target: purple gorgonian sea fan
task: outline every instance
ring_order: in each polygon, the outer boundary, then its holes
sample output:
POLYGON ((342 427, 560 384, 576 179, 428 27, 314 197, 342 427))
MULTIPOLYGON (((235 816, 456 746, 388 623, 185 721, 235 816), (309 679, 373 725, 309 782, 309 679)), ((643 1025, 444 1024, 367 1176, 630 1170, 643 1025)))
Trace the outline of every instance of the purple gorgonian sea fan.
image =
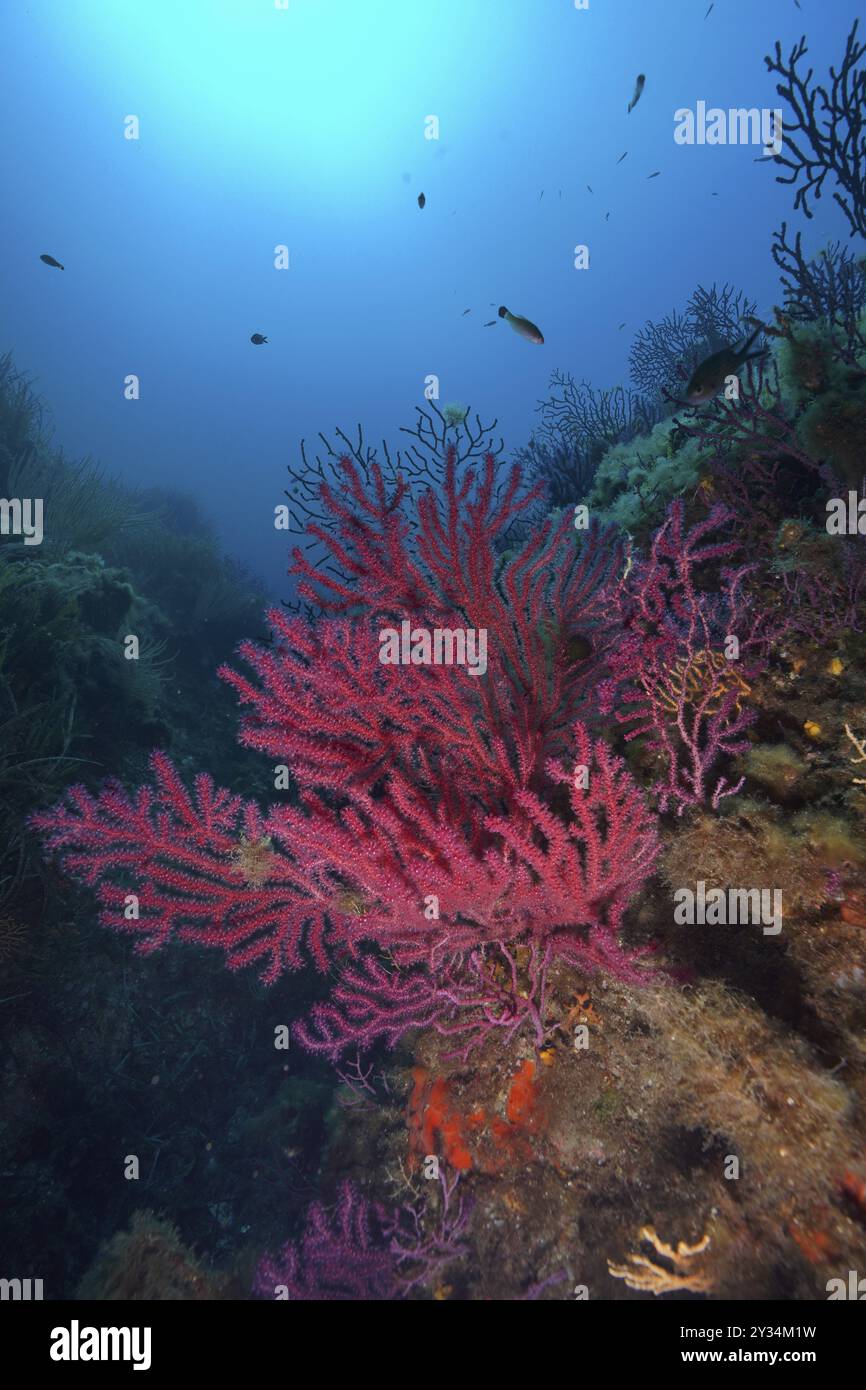
POLYGON ((143 951, 175 938, 222 948, 231 969, 256 962, 268 983, 299 966, 308 951, 319 968, 336 972, 330 997, 297 1030, 306 1046, 336 1058, 346 1047, 395 1042, 411 1026, 433 1026, 465 1052, 492 1029, 528 1027, 537 1045, 547 1036, 548 971, 556 959, 641 980, 641 953, 621 944, 623 912, 652 871, 658 848, 655 819, 622 761, 589 729, 597 686, 615 643, 622 551, 616 539, 593 523, 579 544, 571 515, 546 520, 513 555, 499 555, 494 542, 538 495, 522 491, 519 467, 498 480, 493 457, 460 475, 451 452, 441 492, 431 489, 413 505, 400 478, 390 494, 374 464, 369 487, 349 460, 341 461, 345 487, 339 499, 326 484, 321 499, 336 523, 334 530, 310 529, 334 559, 340 578, 315 569, 295 551, 299 592, 322 609, 315 620, 271 612, 272 645, 243 644, 240 650, 254 677, 223 668, 244 709, 239 738, 290 769, 298 799, 262 809, 198 776, 191 795, 164 754, 154 754, 154 784, 131 795, 112 783, 95 796, 80 787, 33 821, 69 873, 98 890, 105 924, 133 935, 143 951), (460 665, 390 665, 380 662, 380 632, 407 620, 414 628, 485 631, 489 662, 482 676, 460 665))
POLYGON ((286 1243, 276 1256, 264 1256, 256 1268, 253 1290, 259 1297, 290 1301, 385 1301, 407 1299, 415 1290, 428 1288, 443 1269, 466 1253, 465 1236, 472 1207, 459 1190, 459 1174, 442 1175, 437 1203, 424 1199, 393 1209, 367 1199, 349 1179, 341 1184, 333 1210, 317 1200, 308 1209, 305 1229, 300 1241, 286 1243))
POLYGON ((686 530, 684 502, 675 500, 653 538, 647 557, 636 562, 627 583, 618 589, 624 633, 609 661, 613 676, 602 686, 602 707, 624 725, 626 741, 643 737, 660 762, 662 772, 653 789, 661 810, 674 809, 680 816, 687 808, 708 806, 715 810, 722 799, 739 791, 743 778, 731 785, 719 764, 744 751, 748 744, 743 734, 757 716, 750 703, 751 682, 764 668, 771 636, 769 618, 750 599, 744 583, 754 566, 722 567, 720 589, 709 593, 697 587, 700 568, 733 558, 740 548, 738 540, 719 538, 719 532, 735 515, 721 503, 713 506, 705 518, 686 530))

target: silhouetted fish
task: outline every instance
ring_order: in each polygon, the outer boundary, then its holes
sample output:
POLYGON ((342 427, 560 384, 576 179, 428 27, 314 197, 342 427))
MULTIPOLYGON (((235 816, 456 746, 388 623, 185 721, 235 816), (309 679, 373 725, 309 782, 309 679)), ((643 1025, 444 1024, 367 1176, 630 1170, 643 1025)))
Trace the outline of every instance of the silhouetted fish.
POLYGON ((422 191, 418 196, 417 201, 419 208, 422 209, 424 208, 426 203, 426 199, 425 195, 422 191))
POLYGON ((265 336, 258 333, 254 333, 249 340, 255 345, 260 345, 268 343, 268 338, 265 336))
POLYGON ((489 321, 484 323, 484 327, 492 326, 496 326, 498 320, 489 321))
POLYGON ((643 91, 646 79, 644 74, 639 74, 636 80, 635 88, 633 96, 628 108, 628 113, 630 113, 637 103, 643 91))
POLYGON ((40 254, 40 260, 47 265, 59 269, 64 270, 64 266, 52 256, 46 253, 40 254))
POLYGON ((658 176, 659 176, 661 171, 655 171, 655 172, 649 175, 647 179, 652 179, 658 176))
POLYGON ((617 162, 617 164, 621 163, 627 156, 628 151, 625 151, 620 157, 617 162))

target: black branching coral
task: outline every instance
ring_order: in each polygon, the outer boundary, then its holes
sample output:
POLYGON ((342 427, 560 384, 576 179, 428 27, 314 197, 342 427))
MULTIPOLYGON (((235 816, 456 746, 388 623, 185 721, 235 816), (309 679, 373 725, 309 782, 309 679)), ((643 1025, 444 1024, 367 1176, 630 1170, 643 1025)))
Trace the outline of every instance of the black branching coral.
POLYGON ((780 42, 776 41, 774 55, 764 57, 768 70, 781 78, 776 87, 777 94, 787 102, 793 113, 793 122, 786 111, 783 118, 783 148, 774 161, 789 172, 779 175, 776 181, 796 186, 795 209, 802 209, 807 219, 814 216, 808 199, 819 200, 828 174, 838 185, 832 195, 849 222, 851 233, 866 237, 866 69, 859 66, 866 48, 857 38, 858 21, 854 22, 847 40, 844 56, 838 70, 831 66, 829 87, 813 81, 814 68, 801 75, 797 67, 808 51, 804 35, 784 62, 780 42))

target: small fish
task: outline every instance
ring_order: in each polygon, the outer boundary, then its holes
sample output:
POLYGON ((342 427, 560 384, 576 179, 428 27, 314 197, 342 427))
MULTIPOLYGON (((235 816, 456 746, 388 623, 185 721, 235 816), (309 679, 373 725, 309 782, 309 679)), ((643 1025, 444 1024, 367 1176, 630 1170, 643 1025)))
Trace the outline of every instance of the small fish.
POLYGON ((625 322, 624 322, 619 325, 619 330, 620 330, 625 327, 625 322))
POLYGON ((741 348, 729 346, 710 356, 696 368, 686 388, 686 398, 690 404, 697 405, 715 397, 724 386, 727 378, 737 373, 739 367, 748 361, 766 355, 767 349, 761 349, 754 352, 750 350, 761 329, 759 325, 751 334, 741 348))
POLYGON ((40 255, 40 260, 47 265, 64 271, 65 267, 51 255, 45 253, 40 255))
POLYGON ((268 338, 260 333, 254 333, 250 339, 251 343, 255 345, 260 345, 268 343, 268 338))
POLYGON ((661 172, 662 171, 656 171, 654 172, 648 176, 648 179, 652 179, 659 176, 661 172))
POLYGON ((593 192, 591 186, 587 184, 586 186, 591 195, 593 192))
POLYGON ((528 319, 514 315, 504 306, 500 306, 498 312, 499 317, 505 319, 509 324, 521 337, 534 344, 540 345, 544 343, 544 339, 540 330, 528 319))
POLYGON ((423 191, 418 194, 417 202, 420 209, 424 208, 426 204, 426 199, 425 195, 423 191))
POLYGON ((542 189, 539 196, 539 202, 543 199, 544 193, 544 189, 542 189))
POLYGON ((639 74, 636 80, 634 94, 628 108, 629 114, 636 105, 643 91, 646 79, 644 74, 639 74))
POLYGON ((625 151, 620 157, 617 162, 618 165, 620 163, 627 157, 628 151, 625 151))
POLYGON ((714 7, 714 1, 711 3, 704 17, 705 19, 709 17, 709 15, 714 7))
POLYGON ((608 211, 605 215, 605 221, 608 221, 610 216, 610 212, 608 211))
POLYGON ((471 307, 466 309, 462 312, 462 316, 465 316, 471 313, 471 307))
POLYGON ((496 326, 498 320, 489 321, 484 323, 484 327, 492 326, 496 326))

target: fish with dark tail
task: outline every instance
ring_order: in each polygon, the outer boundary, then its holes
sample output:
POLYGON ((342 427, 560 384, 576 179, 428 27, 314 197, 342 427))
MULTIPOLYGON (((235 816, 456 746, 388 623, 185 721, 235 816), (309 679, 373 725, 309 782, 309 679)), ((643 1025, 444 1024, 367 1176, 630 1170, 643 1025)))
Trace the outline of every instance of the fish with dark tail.
POLYGON ((253 333, 250 338, 250 342, 255 345, 268 344, 268 338, 260 333, 253 333))
POLYGON ((530 343, 541 345, 545 342, 542 334, 535 324, 523 317, 512 314, 505 306, 500 306, 498 310, 499 317, 503 319, 511 326, 513 330, 530 343))
POLYGON ((769 349, 750 350, 756 339, 763 329, 763 325, 758 325, 740 349, 730 345, 705 359, 695 370, 686 388, 686 398, 689 403, 695 405, 703 403, 715 397, 724 387, 728 377, 736 374, 738 370, 745 362, 765 356, 769 349))
POLYGON ((644 88, 646 78, 644 74, 639 74, 636 80, 635 88, 633 96, 628 108, 628 115, 632 110, 636 105, 639 100, 644 88))
POLYGON ((62 270, 66 268, 50 254, 44 253, 40 255, 40 260, 48 266, 62 270))

